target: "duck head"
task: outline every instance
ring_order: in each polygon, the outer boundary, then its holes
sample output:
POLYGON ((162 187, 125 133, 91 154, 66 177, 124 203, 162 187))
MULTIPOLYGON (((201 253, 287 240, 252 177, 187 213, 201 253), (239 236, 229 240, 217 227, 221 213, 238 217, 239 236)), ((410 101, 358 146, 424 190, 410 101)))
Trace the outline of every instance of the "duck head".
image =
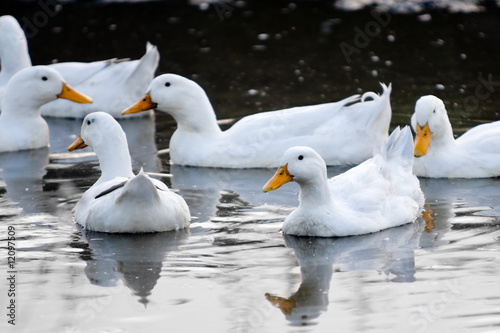
POLYGON ((420 157, 426 155, 431 144, 431 141, 439 140, 443 135, 449 135, 448 132, 452 131, 445 106, 442 100, 432 95, 427 95, 418 99, 415 106, 415 111, 411 119, 411 124, 416 134, 415 138, 414 153, 414 157, 420 157))
POLYGON ((116 177, 125 177, 129 178, 134 176, 131 166, 131 159, 128 147, 126 135, 119 123, 109 114, 104 112, 95 112, 87 115, 83 121, 80 134, 76 140, 67 149, 71 151, 89 146, 94 150, 99 161, 102 173, 96 185, 116 177))
POLYGON ((103 141, 108 137, 114 139, 118 136, 123 137, 122 140, 126 140, 126 136, 118 122, 109 114, 104 112, 95 112, 87 115, 84 119, 82 123, 80 135, 78 137, 67 149, 71 151, 84 148, 88 146, 95 148, 101 146, 103 141))
MULTIPOLYGON (((20 106, 27 105, 33 110, 38 111, 41 106, 58 98, 67 99, 79 103, 91 103, 93 99, 78 92, 68 85, 57 71, 46 66, 33 66, 21 70, 14 75, 9 81, 4 93, 3 103, 14 103, 20 106)), ((23 108, 14 108, 19 110, 23 108)))
POLYGON ((164 74, 155 78, 148 87, 148 91, 144 97, 135 104, 123 111, 122 114, 131 114, 153 109, 168 113, 175 118, 180 117, 183 111, 189 109, 190 111, 196 108, 198 104, 207 98, 204 90, 195 82, 179 75, 173 74, 164 74))
POLYGON ((273 177, 264 185, 263 190, 265 193, 276 189, 289 182, 296 181, 300 186, 312 183, 319 179, 326 182, 327 177, 326 168, 326 164, 319 154, 310 147, 298 146, 287 149, 284 154, 280 162, 280 166, 273 177))

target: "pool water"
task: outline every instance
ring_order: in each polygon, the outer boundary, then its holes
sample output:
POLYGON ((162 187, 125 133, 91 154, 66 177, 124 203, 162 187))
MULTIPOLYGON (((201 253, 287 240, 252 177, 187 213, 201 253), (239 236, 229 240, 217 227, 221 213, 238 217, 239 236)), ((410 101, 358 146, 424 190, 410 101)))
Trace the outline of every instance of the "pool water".
MULTIPOLYGON (((0 331, 13 332, 211 332, 500 332, 500 179, 464 180, 420 179, 426 199, 425 216, 414 223, 368 235, 339 238, 316 238, 285 236, 279 231, 284 219, 298 204, 298 185, 291 182, 277 191, 263 193, 261 188, 276 170, 264 169, 232 170, 171 166, 166 148, 176 125, 170 116, 158 113, 153 117, 119 121, 126 131, 135 171, 143 167, 185 198, 194 216, 189 230, 141 235, 116 235, 84 231, 75 224, 72 210, 80 197, 100 176, 97 160, 89 149, 67 154, 66 148, 80 132, 81 120, 47 118, 51 134, 51 148, 0 155, 0 256, 2 315, 0 331), (15 263, 9 268, 8 236, 15 234, 15 263), (9 300, 15 299, 15 326, 9 324, 9 300), (9 297, 10 275, 15 275, 15 297, 9 297)), ((325 2, 265 5, 238 3, 221 19, 217 11, 195 6, 163 3, 131 4, 94 4, 74 2, 65 4, 29 41, 34 64, 78 55, 96 59, 118 56, 125 50, 138 57, 143 51, 143 39, 158 45, 162 59, 159 72, 174 72, 193 78, 206 89, 220 119, 230 119, 224 128, 246 114, 284 107, 334 101, 368 89, 379 92, 378 81, 393 82, 393 119, 391 127, 408 125, 415 101, 420 95, 433 93, 445 100, 456 135, 477 124, 498 119, 500 96, 493 85, 486 99, 474 93, 489 74, 493 83, 500 77, 497 8, 480 13, 454 14, 444 11, 431 11, 431 20, 418 14, 393 14, 391 23, 348 63, 337 46, 342 41, 353 43, 354 29, 374 20, 369 11, 342 12, 325 2), (133 12, 140 17, 136 26, 129 25, 133 12), (130 29, 128 44, 121 38, 130 29), (78 45, 73 34, 82 34, 78 45)), ((30 17, 40 10, 37 4, 20 2, 8 9, 14 15, 30 17)), ((328 167, 329 177, 348 170, 350 166, 328 167)))
MULTIPOLYGON (((188 201, 194 219, 188 231, 138 235, 114 235, 82 230, 74 224, 72 210, 79 197, 100 175, 92 156, 72 164, 67 156, 49 155, 49 163, 41 166, 33 165, 34 154, 15 153, 16 174, 5 167, 1 212, 4 233, 8 225, 15 228, 18 306, 16 331, 32 332, 34 327, 40 332, 141 332, 145 327, 153 332, 168 329, 188 332, 201 329, 220 332, 327 331, 334 327, 341 331, 381 331, 434 332, 451 329, 483 332, 498 331, 500 323, 500 288, 498 284, 500 252, 500 180, 445 180, 423 179, 421 185, 426 197, 426 209, 431 217, 429 224, 419 218, 415 223, 363 236, 327 239, 286 236, 279 231, 285 217, 297 205, 298 185, 290 184, 277 191, 265 194, 259 189, 275 171, 264 169, 239 170, 209 169, 162 165, 159 171, 172 175, 162 179, 188 201), (26 174, 22 163, 27 161, 34 170, 26 174)), ((166 162, 169 157, 139 155, 143 160, 166 162)), ((346 170, 347 166, 328 169, 329 177, 346 170)), ((68 122, 68 129, 75 120, 57 120, 68 122)), ((158 164, 154 163, 146 169, 154 170, 158 164)))

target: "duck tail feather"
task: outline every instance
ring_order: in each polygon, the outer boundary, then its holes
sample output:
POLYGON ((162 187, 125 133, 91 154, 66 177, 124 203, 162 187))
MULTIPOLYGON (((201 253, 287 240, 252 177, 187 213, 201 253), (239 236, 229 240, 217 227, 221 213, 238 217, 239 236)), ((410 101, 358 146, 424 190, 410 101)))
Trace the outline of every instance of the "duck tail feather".
POLYGON ((363 121, 368 126, 379 128, 385 132, 388 132, 390 122, 392 115, 392 111, 390 103, 390 95, 392 90, 392 86, 390 83, 387 87, 384 83, 380 83, 383 90, 382 94, 380 95, 372 91, 366 92, 359 98, 358 103, 352 105, 352 107, 358 107, 356 106, 364 107, 363 113, 367 115, 363 115, 363 121))
POLYGON ((108 67, 110 65, 118 64, 124 62, 131 61, 131 58, 113 58, 108 60, 108 65, 107 63, 108 67))
POLYGON ((390 122, 392 117, 392 110, 390 102, 390 97, 392 90, 392 84, 387 85, 381 82, 380 83, 383 90, 382 94, 380 96, 373 93, 369 94, 369 92, 365 93, 367 97, 373 96, 370 94, 376 95, 376 98, 373 99, 372 103, 376 103, 373 107, 370 119, 366 120, 374 127, 382 129, 385 133, 389 131, 390 122))
POLYGON ((136 176, 132 178, 125 184, 123 192, 116 202, 121 202, 129 198, 135 201, 146 201, 154 199, 159 197, 156 186, 151 180, 151 179, 141 168, 140 172, 136 176))
POLYGON ((348 97, 338 102, 338 103, 342 104, 344 108, 355 104, 360 102, 361 100, 361 95, 357 94, 348 97))
POLYGON ((158 67, 160 55, 156 46, 148 42, 146 46, 146 53, 139 59, 137 67, 134 69, 127 79, 127 81, 133 84, 138 85, 143 85, 147 87, 153 78, 156 71, 158 67))
POLYGON ((398 126, 391 134, 384 144, 381 149, 381 153, 384 157, 390 164, 395 163, 400 165, 404 167, 413 167, 413 137, 409 126, 406 126, 402 129, 398 126))

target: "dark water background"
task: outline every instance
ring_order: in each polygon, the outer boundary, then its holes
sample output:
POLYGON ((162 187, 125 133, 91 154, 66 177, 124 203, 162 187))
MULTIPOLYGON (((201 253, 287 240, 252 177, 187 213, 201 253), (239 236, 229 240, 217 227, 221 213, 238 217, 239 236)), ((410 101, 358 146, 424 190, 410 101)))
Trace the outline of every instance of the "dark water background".
POLYGON ((100 3, 70 2, 60 5, 57 11, 47 11, 35 2, 19 2, 6 0, 0 4, 0 12, 12 14, 21 21, 29 36, 29 47, 34 65, 58 61, 90 61, 108 58, 138 58, 144 53, 146 40, 158 46, 161 57, 158 73, 175 73, 195 79, 207 91, 219 118, 239 117, 260 111, 339 100, 358 91, 381 91, 378 82, 393 82, 392 106, 395 114, 394 125, 408 124, 404 114, 411 114, 416 100, 422 95, 435 94, 445 101, 456 128, 467 126, 469 121, 497 120, 500 103, 497 97, 500 86, 500 30, 499 9, 493 5, 478 13, 450 13, 445 10, 432 10, 432 2, 426 12, 411 14, 381 13, 379 22, 369 10, 350 12, 336 10, 332 1, 307 1, 292 3, 285 1, 241 1, 211 6, 201 11, 199 6, 190 6, 181 1, 161 1, 141 3, 100 3), (346 50, 350 47, 357 49, 347 59, 341 47, 342 42, 346 50), (431 19, 419 18, 424 13, 430 13, 431 19), (250 89, 257 90, 257 94, 249 96, 250 89), (484 81, 496 82, 484 87, 484 81), (437 85, 445 86, 443 91, 437 85))

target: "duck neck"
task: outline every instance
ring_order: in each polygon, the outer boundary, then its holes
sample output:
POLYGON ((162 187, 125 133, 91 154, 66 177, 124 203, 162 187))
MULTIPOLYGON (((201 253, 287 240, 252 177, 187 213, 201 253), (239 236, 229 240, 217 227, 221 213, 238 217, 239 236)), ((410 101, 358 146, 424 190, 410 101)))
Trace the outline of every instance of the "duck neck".
POLYGON ((131 159, 126 139, 125 137, 108 143, 110 144, 102 144, 98 145, 94 148, 95 152, 98 157, 102 174, 97 183, 101 183, 115 178, 116 177, 125 177, 129 178, 134 176, 131 165, 131 159))
POLYGON ((4 96, 9 96, 6 98, 2 98, 1 105, 1 109, 2 111, 1 116, 5 119, 19 119, 20 116, 25 116, 27 121, 29 119, 41 118, 41 114, 40 109, 42 105, 50 101, 50 100, 31 98, 24 98, 20 95, 21 91, 14 85, 9 85, 4 91, 4 96))
POLYGON ((217 123, 216 115, 210 102, 206 94, 197 98, 186 98, 183 103, 181 112, 173 112, 171 113, 177 123, 179 130, 204 135, 217 135, 221 133, 220 127, 217 123))
POLYGON ((333 273, 333 266, 330 264, 314 265, 301 266, 301 276, 302 282, 296 295, 300 295, 304 297, 315 295, 318 300, 323 299, 321 298, 326 297, 325 302, 326 300, 325 306, 328 302, 328 292, 330 288, 330 284, 333 273))
POLYGON ((315 206, 323 204, 327 204, 331 203, 332 197, 330 191, 328 187, 328 182, 326 170, 318 176, 310 179, 298 182, 300 186, 300 192, 299 197, 300 205, 307 205, 315 206))
POLYGON ((32 63, 29 54, 26 40, 23 35, 23 38, 10 38, 11 41, 8 48, 0 48, 0 56, 1 70, 0 75, 6 77, 10 77, 20 70, 24 68, 31 67, 32 63))
POLYGON ((440 130, 435 133, 433 133, 433 135, 430 148, 431 150, 433 145, 436 146, 445 147, 454 145, 456 142, 453 133, 452 124, 448 121, 440 130))

